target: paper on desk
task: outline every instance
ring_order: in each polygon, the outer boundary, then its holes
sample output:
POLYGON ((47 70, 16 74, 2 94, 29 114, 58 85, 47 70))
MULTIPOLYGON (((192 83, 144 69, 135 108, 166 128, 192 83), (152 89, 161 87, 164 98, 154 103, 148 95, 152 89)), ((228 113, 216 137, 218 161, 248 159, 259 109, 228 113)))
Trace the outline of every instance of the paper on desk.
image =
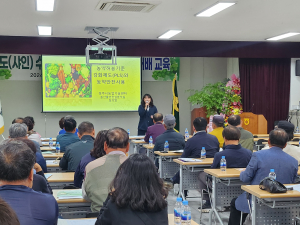
POLYGON ((53 152, 49 151, 45 151, 41 153, 44 155, 45 154, 53 154, 53 152))
POLYGON ((202 162, 202 160, 191 158, 179 158, 179 160, 186 162, 202 162))
POLYGON ((42 141, 50 140, 50 138, 41 138, 42 141))
POLYGON ((58 165, 59 163, 59 161, 53 160, 46 160, 46 164, 49 165, 58 165))
POLYGON ((82 196, 82 189, 76 189, 76 190, 60 191, 59 191, 57 195, 58 199, 80 199, 84 198, 82 196))
POLYGON ((300 184, 296 184, 298 185, 289 185, 285 187, 289 188, 292 187, 293 189, 294 190, 300 192, 300 184))
POLYGON ((80 220, 76 219, 58 219, 58 225, 94 225, 96 221, 95 217, 94 219, 83 219, 85 220, 79 219, 80 220))
POLYGON ((53 175, 51 174, 44 174, 46 179, 47 179, 53 175))
POLYGON ((184 150, 172 150, 168 152, 177 153, 183 153, 184 150))

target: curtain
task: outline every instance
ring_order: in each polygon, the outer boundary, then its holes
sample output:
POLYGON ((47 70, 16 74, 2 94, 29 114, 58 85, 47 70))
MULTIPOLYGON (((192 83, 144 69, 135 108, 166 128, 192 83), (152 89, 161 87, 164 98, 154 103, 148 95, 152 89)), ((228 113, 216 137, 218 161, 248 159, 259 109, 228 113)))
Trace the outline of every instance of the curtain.
POLYGON ((252 112, 255 114, 263 114, 268 122, 268 133, 274 128, 274 122, 278 120, 286 120, 288 116, 289 108, 290 84, 290 75, 291 59, 284 58, 282 59, 263 59, 241 58, 239 61, 240 79, 242 100, 243 104, 244 112, 252 112))

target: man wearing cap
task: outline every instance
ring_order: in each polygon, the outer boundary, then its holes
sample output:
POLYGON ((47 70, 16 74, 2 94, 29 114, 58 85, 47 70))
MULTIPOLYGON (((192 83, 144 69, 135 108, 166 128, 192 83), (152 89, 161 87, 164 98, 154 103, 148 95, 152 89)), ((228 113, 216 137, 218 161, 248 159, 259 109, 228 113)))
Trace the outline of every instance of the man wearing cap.
MULTIPOLYGON (((291 123, 287 121, 282 120, 281 122, 280 120, 277 126, 282 129, 285 130, 289 137, 289 141, 291 141, 294 137, 294 125, 291 123)), ((285 152, 296 159, 296 161, 297 159, 299 164, 300 162, 300 148, 296 146, 292 145, 289 143, 288 142, 285 148, 283 148, 284 153, 285 152)), ((266 145, 262 150, 271 148, 268 146, 270 145, 266 145)))
POLYGON ((223 125, 224 127, 224 120, 223 116, 217 115, 216 114, 213 118, 212 124, 213 132, 212 130, 209 134, 213 135, 213 136, 217 137, 217 138, 219 142, 219 147, 222 148, 223 148, 224 140, 222 135, 223 129, 224 131, 223 125))
POLYGON ((155 141, 155 145, 153 151, 164 151, 164 147, 165 141, 168 141, 169 145, 169 150, 180 150, 184 149, 185 145, 185 140, 183 135, 179 133, 178 133, 174 130, 175 124, 176 126, 175 117, 171 114, 169 114, 164 117, 164 126, 166 130, 165 132, 157 137, 155 141))
POLYGON ((240 140, 239 143, 242 147, 250 150, 253 151, 254 143, 253 134, 250 132, 242 128, 242 121, 239 115, 233 115, 228 118, 228 123, 229 125, 237 127, 240 130, 241 134, 240 140))

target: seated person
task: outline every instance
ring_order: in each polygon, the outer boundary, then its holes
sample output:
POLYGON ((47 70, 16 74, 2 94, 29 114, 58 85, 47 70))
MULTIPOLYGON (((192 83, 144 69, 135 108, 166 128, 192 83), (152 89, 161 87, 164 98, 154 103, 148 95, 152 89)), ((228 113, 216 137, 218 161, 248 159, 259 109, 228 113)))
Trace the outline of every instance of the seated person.
POLYGON ((144 140, 145 142, 149 143, 149 139, 151 135, 153 139, 153 144, 155 144, 156 137, 160 135, 166 131, 164 126, 163 123, 163 114, 159 113, 155 113, 153 116, 153 119, 154 125, 148 127, 147 130, 144 140))
POLYGON ((81 188, 84 177, 85 169, 87 164, 107 154, 105 153, 104 148, 104 143, 106 139, 106 135, 108 130, 101 130, 103 131, 99 131, 94 142, 94 146, 92 150, 84 156, 82 158, 75 172, 74 177, 74 186, 81 188))
MULTIPOLYGON (((240 180, 245 183, 250 183, 250 185, 258 185, 264 178, 269 176, 270 169, 274 169, 276 176, 276 180, 284 184, 289 184, 294 183, 297 176, 298 168, 298 161, 294 158, 281 150, 286 147, 287 142, 289 138, 287 133, 282 129, 275 129, 270 132, 268 141, 270 148, 262 151, 254 152, 250 161, 245 171, 241 172, 240 176, 240 180)), ((246 192, 245 192, 237 198, 234 198, 231 203, 229 222, 228 225, 240 224, 241 210, 243 213, 242 223, 244 223, 246 217, 249 212, 249 209, 246 192)))
POLYGON ((2 199, 0 197, 0 224, 7 225, 20 225, 20 223, 16 214, 12 208, 2 199))
MULTIPOLYGON (((32 189, 36 191, 39 191, 44 193, 48 193, 52 194, 52 189, 49 184, 40 165, 36 162, 34 165, 34 169, 36 173, 33 178, 33 185, 32 189)), ((37 153, 33 141, 30 140, 25 138, 18 138, 15 140, 19 140, 26 144, 33 152, 35 154, 39 154, 41 153, 37 153)))
POLYGON ((254 143, 253 134, 250 132, 242 128, 242 123, 243 123, 239 115, 233 115, 229 117, 228 120, 227 119, 229 125, 237 127, 240 131, 241 133, 241 137, 239 143, 242 147, 250 150, 253 151, 254 143))
POLYGON ((33 169, 35 162, 35 156, 31 149, 26 144, 21 141, 8 139, 4 141, 0 144, 0 197, 7 202, 16 213, 18 217, 19 221, 21 221, 22 225, 34 225, 32 224, 44 225, 57 224, 58 214, 58 206, 56 200, 52 195, 39 192, 32 190, 33 174, 34 174, 33 169))
MULTIPOLYGON (((58 135, 63 134, 67 133, 66 132, 66 130, 64 128, 64 123, 65 119, 67 119, 71 118, 75 120, 73 116, 64 116, 66 117, 62 117, 59 121, 59 126, 61 129, 58 133, 58 135)), ((76 132, 74 133, 77 137, 78 130, 76 127, 76 132)))
POLYGON ((223 148, 224 140, 222 134, 224 127, 223 129, 224 124, 224 120, 223 116, 217 115, 216 115, 213 117, 212 124, 213 131, 210 132, 209 134, 210 134, 217 137, 217 138, 219 142, 219 147, 222 148, 223 148))
MULTIPOLYGON (((229 126, 223 130, 222 135, 224 139, 225 146, 222 152, 215 153, 213 163, 210 168, 220 168, 220 161, 223 155, 225 156, 227 168, 245 168, 250 161, 252 155, 251 151, 242 147, 239 143, 239 139, 241 135, 240 131, 237 127, 229 126)), ((207 175, 204 171, 199 173, 200 186, 200 190, 207 190, 207 185, 211 190, 212 186, 210 180, 206 184, 207 177, 206 179, 207 175)), ((202 200, 206 200, 206 203, 202 207, 202 209, 206 209, 211 208, 211 204, 207 195, 202 196, 202 200)))
POLYGON ((83 156, 90 152, 94 145, 94 140, 95 132, 93 124, 89 122, 85 121, 80 124, 78 128, 78 137, 82 140, 77 142, 76 142, 66 147, 66 150, 61 160, 60 161, 59 166, 64 170, 75 171, 79 164, 83 156))
MULTIPOLYGON (((25 119, 18 117, 20 118, 14 119, 12 124, 23 124, 26 128, 26 138, 28 138, 27 135, 28 129, 27 125, 23 123, 23 120, 25 119)), ((24 133, 19 133, 18 129, 20 129, 20 126, 18 126, 14 128, 15 130, 14 135, 16 136, 12 136, 8 137, 11 138, 24 137, 23 134, 24 133)), ((33 140, 32 140, 36 147, 36 151, 40 153, 42 153, 40 148, 40 144, 37 142, 33 140)), ((11 126, 12 128, 12 125, 11 126)))
MULTIPOLYGON (((293 145, 292 145, 288 142, 286 146, 283 150, 285 152, 295 158, 298 162, 300 165, 300 147, 293 145)), ((282 129, 285 130, 289 137, 289 141, 291 141, 294 137, 294 126, 292 123, 282 120, 284 121, 279 121, 277 127, 282 129)), ((267 144, 262 150, 271 148, 268 145, 267 144)))
POLYGON ((73 118, 69 118, 64 120, 64 128, 66 132, 66 133, 58 135, 56 141, 57 142, 59 142, 61 152, 65 152, 67 146, 76 142, 80 141, 79 137, 76 135, 73 134, 76 132, 76 127, 77 123, 76 122, 73 118))
POLYGON ((164 187, 163 183, 156 171, 156 168, 150 159, 146 155, 133 154, 120 166, 115 177, 110 186, 110 192, 102 208, 101 209, 95 225, 110 225, 131 224, 138 225, 151 224, 168 225, 168 209, 166 199, 168 195, 168 191, 164 187))
POLYGON ((107 154, 89 163, 86 167, 85 174, 86 174, 82 185, 82 190, 83 196, 87 201, 91 201, 91 209, 93 213, 99 211, 108 195, 108 187, 111 182, 116 174, 119 167, 127 158, 126 154, 129 150, 129 138, 128 134, 125 130, 121 128, 116 127, 111 129, 107 132, 106 139, 104 146, 104 150, 107 154))
POLYGON ((176 120, 174 116, 171 114, 169 114, 165 116, 164 121, 165 132, 157 137, 155 141, 155 145, 153 151, 164 151, 164 147, 165 141, 168 141, 169 145, 169 150, 180 150, 184 149, 185 145, 185 140, 183 135, 175 131, 174 128, 176 124, 176 120))
MULTIPOLYGON (((215 154, 219 151, 219 144, 218 140, 215 136, 206 133, 207 121, 206 119, 202 117, 197 117, 193 122, 193 124, 194 136, 188 140, 185 146, 184 151, 181 157, 182 158, 201 158, 201 153, 202 147, 205 147, 206 153, 206 157, 209 158, 213 158, 215 154)), ((173 178, 171 180, 174 184, 179 183, 180 179, 179 172, 177 172, 173 178)))
POLYGON ((33 125, 32 120, 27 117, 25 117, 23 121, 23 123, 27 125, 28 129, 27 135, 29 140, 35 141, 41 146, 43 146, 40 135, 38 134, 34 131, 33 132, 34 123, 33 125))
MULTIPOLYGON (((11 125, 9 129, 9 138, 26 139, 28 139, 27 133, 27 129, 28 130, 26 125, 22 123, 23 124, 17 123, 15 123, 11 125)), ((40 149, 39 145, 34 141, 30 140, 31 141, 29 142, 34 144, 34 147, 31 147, 36 150, 34 150, 36 155, 36 161, 42 168, 45 173, 47 172, 47 169, 46 162, 42 154, 40 154, 42 153, 37 151, 37 147, 40 149)), ((26 144, 28 143, 27 141, 26 144)))

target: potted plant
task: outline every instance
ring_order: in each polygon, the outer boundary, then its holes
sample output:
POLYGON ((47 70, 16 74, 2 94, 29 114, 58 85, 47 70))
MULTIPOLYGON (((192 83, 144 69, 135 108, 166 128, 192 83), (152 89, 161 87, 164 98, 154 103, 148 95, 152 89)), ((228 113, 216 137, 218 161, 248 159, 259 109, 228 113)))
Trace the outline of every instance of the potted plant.
POLYGON ((223 112, 223 103, 225 99, 227 90, 226 83, 222 82, 218 82, 214 84, 208 84, 201 89, 200 91, 196 90, 188 90, 193 93, 192 95, 188 97, 188 101, 192 103, 193 105, 197 104, 201 107, 205 107, 207 111, 207 117, 209 117, 212 115, 223 112))
POLYGON ((12 75, 10 70, 8 69, 0 69, 0 80, 2 80, 9 79, 12 75))

